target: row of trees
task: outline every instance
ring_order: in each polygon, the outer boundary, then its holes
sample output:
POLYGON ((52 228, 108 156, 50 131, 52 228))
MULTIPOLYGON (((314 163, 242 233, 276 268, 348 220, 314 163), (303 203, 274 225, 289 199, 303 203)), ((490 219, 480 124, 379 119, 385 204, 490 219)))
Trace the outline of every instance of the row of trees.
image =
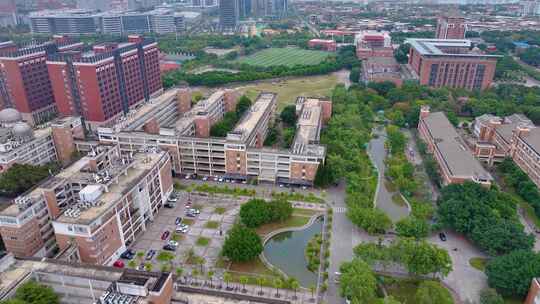
POLYGON ((508 158, 501 162, 497 167, 499 171, 503 176, 506 184, 514 189, 517 194, 533 207, 535 214, 540 217, 540 193, 535 185, 525 172, 522 171, 512 160, 508 158))
POLYGON ((293 208, 291 203, 282 199, 276 199, 268 202, 263 199, 256 198, 249 201, 241 206, 239 214, 241 223, 247 227, 252 228, 256 228, 264 224, 275 222, 283 222, 290 218, 293 212, 293 208))

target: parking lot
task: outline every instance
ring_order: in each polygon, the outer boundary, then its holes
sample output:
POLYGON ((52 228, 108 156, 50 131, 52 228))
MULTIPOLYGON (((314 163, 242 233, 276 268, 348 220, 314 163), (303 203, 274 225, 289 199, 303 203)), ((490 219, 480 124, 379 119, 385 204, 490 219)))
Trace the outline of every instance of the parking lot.
POLYGON ((240 208, 240 204, 244 199, 234 199, 212 198, 180 192, 174 208, 162 208, 144 233, 138 237, 136 241, 130 248, 138 253, 143 252, 146 256, 133 259, 139 265, 143 265, 151 261, 153 270, 158 270, 162 267, 162 263, 156 259, 169 240, 177 241, 178 245, 175 251, 170 251, 175 257, 172 263, 173 267, 188 267, 192 262, 189 257, 194 255, 203 259, 205 265, 212 268, 217 260, 227 232, 233 225, 240 208), (185 233, 175 232, 177 217, 183 218, 181 222, 189 226, 185 233), (186 204, 190 200, 192 209, 193 207, 201 212, 193 217, 186 216, 186 204), (149 260, 145 259, 149 250, 155 250, 156 254, 149 260), (169 234, 165 239, 162 235, 168 230, 169 234))

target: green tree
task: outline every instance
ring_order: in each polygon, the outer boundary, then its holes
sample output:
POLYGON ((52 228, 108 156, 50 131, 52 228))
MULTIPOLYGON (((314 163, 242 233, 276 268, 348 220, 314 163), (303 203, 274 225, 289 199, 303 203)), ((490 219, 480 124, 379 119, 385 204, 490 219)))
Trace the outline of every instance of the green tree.
POLYGON ((229 284, 232 280, 232 276, 229 272, 225 272, 223 275, 223 280, 226 284, 226 289, 229 289, 229 284))
POLYGON ((293 299, 297 299, 297 291, 300 287, 300 285, 297 279, 295 278, 291 278, 290 283, 291 290, 292 288, 294 292, 294 296, 293 299))
POLYGON ((527 293, 532 279, 536 277, 540 276, 540 255, 531 251, 517 250, 505 255, 496 257, 487 264, 485 272, 488 278, 488 283, 490 287, 494 288, 503 296, 511 297, 512 296, 524 297, 527 293))
POLYGON ((280 297, 279 290, 279 289, 283 287, 283 280, 279 278, 275 278, 273 281, 273 287, 276 288, 276 292, 275 296, 279 298, 280 297))
POLYGON ((0 194, 12 197, 19 195, 36 185, 50 175, 55 173, 58 169, 57 164, 52 164, 40 166, 36 166, 27 164, 15 164, 0 176, 0 194))
POLYGON ((239 214, 241 222, 245 225, 250 228, 254 228, 258 227, 263 224, 270 222, 271 218, 270 210, 269 205, 264 199, 251 199, 246 203, 241 206, 239 214))
POLYGON ((389 217, 382 210, 374 208, 349 207, 347 214, 349 218, 353 223, 367 231, 369 234, 383 233, 392 227, 392 223, 389 217))
POLYGON ((16 291, 15 295, 15 299, 22 301, 28 304, 56 304, 60 303, 59 296, 55 293, 53 289, 47 286, 42 285, 32 280, 25 283, 19 287, 16 291))
POLYGON ((480 296, 480 304, 505 304, 504 300, 501 295, 499 295, 495 289, 491 288, 486 288, 481 291, 480 296))
POLYGON ((13 298, 15 299, 11 299, 4 301, 0 302, 0 304, 26 304, 28 303, 22 300, 18 299, 13 298))
POLYGON ((452 261, 448 253, 445 249, 439 247, 424 240, 416 241, 412 239, 402 238, 391 248, 400 257, 400 261, 405 265, 410 273, 417 275, 425 275, 439 273, 445 277, 452 269, 452 261))
POLYGON ((252 103, 252 102, 247 96, 243 95, 239 98, 237 105, 236 106, 236 116, 239 118, 241 118, 244 113, 251 107, 252 103))
POLYGON ((349 80, 353 83, 358 83, 360 80, 360 69, 359 67, 355 67, 351 69, 349 76, 349 80))
POLYGON ((222 250, 222 254, 231 260, 237 262, 246 262, 257 258, 263 249, 262 241, 258 234, 254 230, 237 224, 231 229, 226 238, 222 250))
POLYGON ((288 201, 284 199, 275 199, 277 200, 272 200, 269 204, 270 217, 270 221, 274 222, 278 221, 281 222, 285 221, 291 217, 294 210, 292 204, 288 201))
POLYGON ((280 117, 283 123, 287 124, 289 126, 294 126, 296 123, 297 118, 296 113, 296 106, 294 105, 288 105, 280 112, 280 117))
POLYGON ((399 236, 404 237, 413 237, 417 239, 423 238, 427 237, 430 231, 429 223, 425 220, 414 217, 412 215, 401 220, 396 223, 396 231, 399 236))
POLYGON ((242 292, 246 292, 246 288, 245 287, 248 282, 249 282, 249 278, 246 276, 241 276, 239 279, 239 280, 242 285, 242 292))
POLYGON ((453 304, 453 300, 450 292, 439 283, 435 281, 423 281, 420 285, 415 295, 415 303, 420 304, 453 304))
POLYGON ((340 267, 340 271, 341 273, 339 289, 341 295, 354 303, 359 303, 364 304, 372 303, 376 296, 376 292, 377 284, 376 279, 369 265, 360 259, 356 258, 349 262, 343 263, 340 267))

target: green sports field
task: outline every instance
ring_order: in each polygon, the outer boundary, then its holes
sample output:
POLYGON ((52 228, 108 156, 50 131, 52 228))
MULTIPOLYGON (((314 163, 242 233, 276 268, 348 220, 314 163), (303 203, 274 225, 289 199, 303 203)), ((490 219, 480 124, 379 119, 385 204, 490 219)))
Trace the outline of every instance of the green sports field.
POLYGON ((236 62, 257 66, 266 67, 283 65, 284 66, 293 66, 297 64, 306 65, 314 65, 318 64, 328 57, 331 54, 323 51, 307 50, 296 48, 270 48, 255 53, 251 55, 236 60, 236 62))

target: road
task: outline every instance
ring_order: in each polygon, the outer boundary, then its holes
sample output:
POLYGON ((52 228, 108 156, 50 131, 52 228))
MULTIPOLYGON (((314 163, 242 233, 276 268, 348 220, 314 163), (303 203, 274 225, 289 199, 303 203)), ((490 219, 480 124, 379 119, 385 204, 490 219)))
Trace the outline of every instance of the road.
POLYGON ((374 134, 379 135, 370 141, 368 153, 377 168, 379 172, 378 190, 376 196, 376 206, 385 212, 393 222, 396 222, 403 218, 407 217, 409 212, 407 206, 401 206, 393 202, 392 197, 397 192, 392 192, 387 189, 384 180, 385 166, 384 162, 387 155, 387 152, 385 148, 386 132, 383 127, 374 129, 374 134))

